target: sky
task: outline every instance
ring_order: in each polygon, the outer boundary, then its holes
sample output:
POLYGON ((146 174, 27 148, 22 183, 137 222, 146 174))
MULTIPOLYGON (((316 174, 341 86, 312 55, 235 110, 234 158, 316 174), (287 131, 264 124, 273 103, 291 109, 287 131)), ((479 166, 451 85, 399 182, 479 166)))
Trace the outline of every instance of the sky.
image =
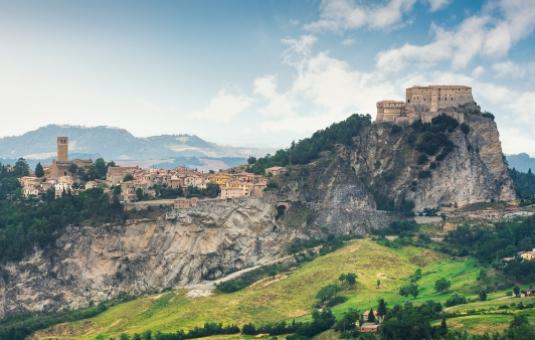
POLYGON ((472 86, 475 99, 482 108, 496 116, 504 151, 510 153, 526 152, 535 157, 535 0, 385 0, 381 1, 337 0, 264 0, 120 1, 0 0, 0 136, 17 135, 51 123, 91 126, 103 125, 125 128, 138 137, 169 133, 189 133, 220 144, 240 146, 283 147, 354 113, 369 113, 374 117, 376 101, 383 99, 403 99, 406 86, 433 84, 459 84, 472 86))

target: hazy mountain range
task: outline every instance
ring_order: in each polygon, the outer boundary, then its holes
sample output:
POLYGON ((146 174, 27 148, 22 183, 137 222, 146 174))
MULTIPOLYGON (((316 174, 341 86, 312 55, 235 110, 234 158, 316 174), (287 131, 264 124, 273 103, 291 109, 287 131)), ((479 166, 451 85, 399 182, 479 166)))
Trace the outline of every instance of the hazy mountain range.
POLYGON ((524 153, 520 153, 520 154, 511 155, 507 155, 506 157, 510 168, 514 168, 519 171, 523 172, 527 172, 530 168, 533 171, 535 171, 535 158, 530 157, 528 154, 524 153))
POLYGON ((41 161, 45 163, 55 158, 56 152, 56 136, 69 136, 69 150, 70 158, 101 158, 127 164, 139 164, 145 166, 173 167, 179 165, 218 169, 243 163, 250 156, 261 156, 272 151, 271 149, 224 146, 206 141, 194 135, 181 134, 177 135, 162 135, 143 138, 136 137, 126 130, 102 126, 94 127, 86 127, 62 125, 49 125, 21 135, 0 138, 0 157, 5 163, 23 156, 31 163, 41 161))

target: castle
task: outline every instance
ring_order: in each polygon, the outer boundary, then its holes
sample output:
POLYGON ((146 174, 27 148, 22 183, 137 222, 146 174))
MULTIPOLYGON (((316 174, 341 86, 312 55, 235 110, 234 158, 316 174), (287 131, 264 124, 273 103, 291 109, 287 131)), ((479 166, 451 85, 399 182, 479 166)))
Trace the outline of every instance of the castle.
POLYGON ((472 103, 474 102, 471 87, 459 85, 431 85, 429 86, 414 86, 406 89, 406 101, 384 100, 377 102, 377 111, 376 122, 391 122, 399 124, 410 123, 420 119, 425 122, 428 122, 437 115, 440 110, 461 105, 472 103))

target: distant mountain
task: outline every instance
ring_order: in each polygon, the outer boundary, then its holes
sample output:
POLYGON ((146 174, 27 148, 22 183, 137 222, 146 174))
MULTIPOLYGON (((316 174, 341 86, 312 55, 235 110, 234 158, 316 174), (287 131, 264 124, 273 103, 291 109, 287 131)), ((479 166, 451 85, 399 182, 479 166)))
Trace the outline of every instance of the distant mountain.
POLYGON ((528 172, 529 169, 532 169, 532 171, 535 171, 535 158, 530 157, 528 154, 524 153, 520 153, 520 154, 511 155, 507 155, 506 157, 510 168, 514 168, 519 171, 524 172, 528 172))
POLYGON ((194 135, 181 134, 177 135, 162 135, 143 138, 136 137, 126 130, 102 126, 94 127, 86 127, 62 125, 49 125, 18 136, 0 138, 0 158, 6 163, 11 160, 23 157, 33 162, 38 160, 47 163, 56 157, 56 136, 69 136, 69 152, 72 158, 93 158, 101 157, 107 160, 122 161, 129 164, 140 163, 154 165, 194 165, 202 168, 209 162, 222 168, 242 163, 250 156, 261 156, 273 150, 266 149, 224 146, 206 141, 194 135))

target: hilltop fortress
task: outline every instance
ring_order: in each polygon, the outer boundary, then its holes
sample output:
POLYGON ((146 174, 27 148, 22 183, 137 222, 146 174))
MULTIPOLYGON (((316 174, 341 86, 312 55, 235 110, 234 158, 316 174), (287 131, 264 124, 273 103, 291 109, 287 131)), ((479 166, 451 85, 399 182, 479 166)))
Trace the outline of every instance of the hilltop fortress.
POLYGON ((471 87, 459 85, 431 85, 429 86, 414 86, 406 89, 406 101, 384 100, 377 102, 377 113, 376 120, 378 123, 385 122, 392 122, 398 124, 411 123, 420 119, 424 122, 429 122, 436 116, 441 109, 445 109, 462 105, 474 103, 471 87))

